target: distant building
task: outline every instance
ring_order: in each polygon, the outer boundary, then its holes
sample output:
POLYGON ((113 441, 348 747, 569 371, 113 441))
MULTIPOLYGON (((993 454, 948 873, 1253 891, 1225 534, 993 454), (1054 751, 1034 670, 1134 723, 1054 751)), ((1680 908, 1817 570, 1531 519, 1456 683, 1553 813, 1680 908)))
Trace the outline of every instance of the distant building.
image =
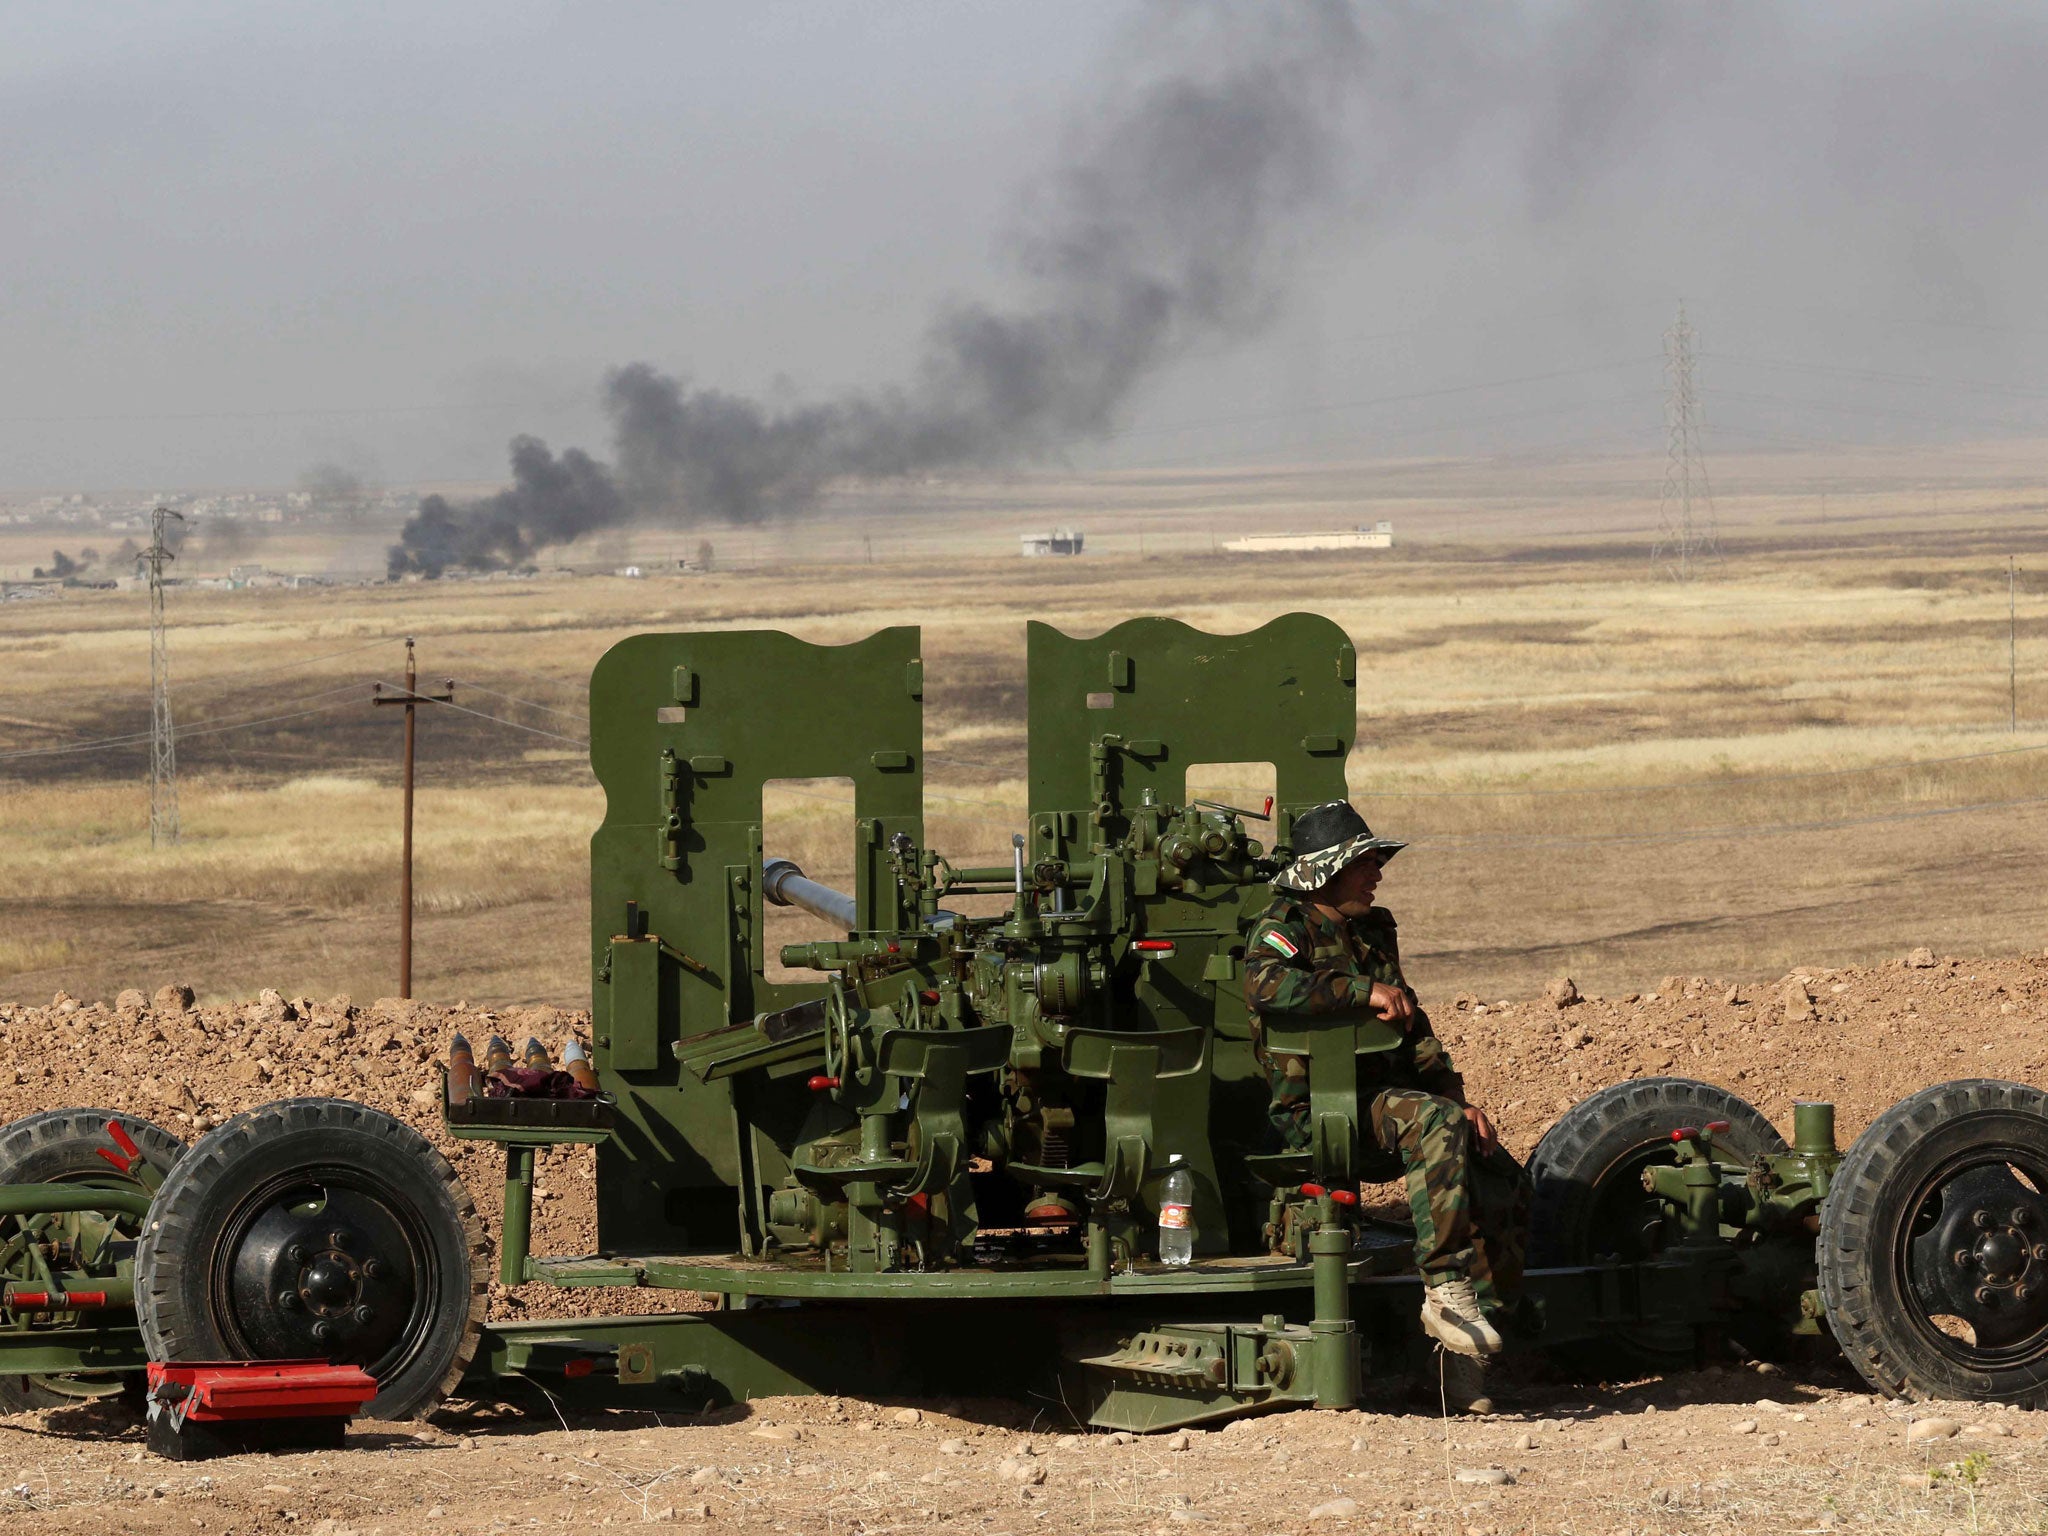
POLYGON ((1024 557, 1077 556, 1083 553, 1084 536, 1081 530, 1070 528, 1058 528, 1045 532, 1020 535, 1021 553, 1024 557))
POLYGON ((298 573, 271 571, 261 564, 242 564, 231 566, 225 578, 217 578, 203 584, 229 587, 233 589, 258 588, 272 588, 295 589, 329 584, 324 578, 298 573))
POLYGON ((1256 534, 1223 543, 1222 550, 1234 553, 1252 553, 1389 549, 1393 547, 1393 524, 1388 521, 1381 521, 1369 528, 1308 532, 1256 534))

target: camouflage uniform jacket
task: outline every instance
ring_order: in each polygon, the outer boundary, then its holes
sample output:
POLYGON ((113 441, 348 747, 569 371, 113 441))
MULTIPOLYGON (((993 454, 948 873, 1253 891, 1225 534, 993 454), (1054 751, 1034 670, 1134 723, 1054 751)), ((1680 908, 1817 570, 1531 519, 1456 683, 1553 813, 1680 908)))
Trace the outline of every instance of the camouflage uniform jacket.
MULTIPOLYGON (((1317 1015, 1365 1011, 1375 981, 1407 989, 1399 961, 1395 919, 1386 909, 1374 906, 1362 920, 1338 917, 1295 893, 1279 892, 1253 928, 1246 949, 1245 996, 1251 1014, 1255 1050, 1271 1070, 1261 1038, 1260 1016, 1271 1014, 1317 1015)), ((1404 1044, 1396 1051, 1359 1058, 1362 1088, 1416 1087, 1463 1104, 1464 1082, 1418 1006, 1404 1044)))

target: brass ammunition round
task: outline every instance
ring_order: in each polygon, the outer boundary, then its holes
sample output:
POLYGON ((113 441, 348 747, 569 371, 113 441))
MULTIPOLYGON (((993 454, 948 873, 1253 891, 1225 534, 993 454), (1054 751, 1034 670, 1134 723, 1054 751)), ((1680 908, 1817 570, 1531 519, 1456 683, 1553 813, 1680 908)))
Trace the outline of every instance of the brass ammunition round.
POLYGON ((581 1042, 572 1035, 564 1045, 562 1067, 580 1087, 596 1091, 598 1086, 597 1078, 588 1055, 581 1042))
POLYGON ((464 1104, 477 1094, 479 1083, 477 1069, 471 1045, 463 1034, 458 1032, 453 1036, 448 1055, 447 1093, 449 1104, 464 1104))

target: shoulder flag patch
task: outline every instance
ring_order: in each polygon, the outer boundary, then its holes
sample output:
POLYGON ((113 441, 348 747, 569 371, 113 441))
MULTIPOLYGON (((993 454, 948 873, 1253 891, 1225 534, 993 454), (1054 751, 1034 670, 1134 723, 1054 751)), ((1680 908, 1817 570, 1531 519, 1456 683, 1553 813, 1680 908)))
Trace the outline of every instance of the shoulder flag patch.
POLYGON ((1262 942, 1290 959, 1296 957, 1299 952, 1298 946, 1277 929, 1270 929, 1263 936, 1262 942))

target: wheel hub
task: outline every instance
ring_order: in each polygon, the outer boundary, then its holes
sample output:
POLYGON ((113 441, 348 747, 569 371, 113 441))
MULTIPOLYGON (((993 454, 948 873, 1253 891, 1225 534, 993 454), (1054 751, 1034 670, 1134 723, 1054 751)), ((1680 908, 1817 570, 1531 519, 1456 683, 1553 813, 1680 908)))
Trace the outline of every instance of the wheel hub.
POLYGON ((324 1358, 370 1366, 399 1342, 415 1302, 417 1275, 412 1245, 397 1215, 372 1195, 344 1188, 289 1190, 262 1208, 246 1226, 232 1261, 229 1287, 236 1321, 255 1358, 324 1358))
POLYGON ((1913 1241, 1908 1275, 1916 1298, 1931 1318, 1953 1316, 1969 1323, 1977 1350, 1996 1350, 2026 1340, 2048 1327, 2048 1251, 2036 1242, 2036 1234, 2048 1231, 2048 1199, 2016 1177, 2009 1166, 2001 1162, 1964 1169, 1933 1190, 1923 1210, 1924 1229, 1913 1241))
POLYGON ((298 1293, 309 1308, 323 1316, 331 1316, 352 1308, 359 1290, 358 1273, 345 1254, 325 1253, 302 1271, 298 1293))

